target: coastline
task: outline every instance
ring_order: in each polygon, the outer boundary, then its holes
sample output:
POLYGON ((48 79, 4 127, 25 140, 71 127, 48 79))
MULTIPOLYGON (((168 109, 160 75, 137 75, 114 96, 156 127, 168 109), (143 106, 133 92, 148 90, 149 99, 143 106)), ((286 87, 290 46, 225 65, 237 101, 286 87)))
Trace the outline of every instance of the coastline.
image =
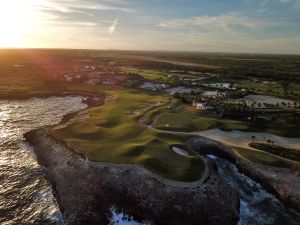
POLYGON ((235 164, 238 169, 240 173, 244 174, 262 185, 267 191, 273 195, 284 204, 297 211, 300 212, 300 192, 297 187, 299 187, 300 183, 300 178, 299 173, 290 169, 285 168, 281 168, 263 165, 254 163, 247 160, 243 158, 233 151, 231 147, 223 144, 223 143, 203 137, 197 137, 190 140, 188 144, 190 148, 200 154, 205 155, 211 154, 225 159, 235 164))
POLYGON ((191 185, 186 185, 179 182, 164 182, 164 179, 159 179, 151 173, 146 170, 134 165, 120 165, 86 161, 83 157, 76 154, 63 143, 55 139, 48 134, 47 128, 30 131, 24 135, 26 139, 34 148, 39 163, 46 168, 45 170, 47 178, 55 188, 60 206, 67 224, 87 224, 91 225, 96 224, 105 224, 107 211, 113 206, 126 212, 141 220, 146 219, 151 221, 155 224, 162 225, 202 224, 213 225, 226 224, 230 225, 237 224, 239 216, 239 197, 236 191, 232 190, 217 174, 212 168, 209 177, 204 181, 202 180, 191 185))
POLYGON ((89 98, 93 98, 97 97, 101 98, 105 98, 105 94, 104 93, 100 93, 81 91, 65 91, 63 92, 59 92, 39 93, 25 93, 23 94, 17 93, 17 95, 12 95, 11 93, 7 92, 0 92, 0 100, 25 100, 33 98, 40 98, 57 97, 76 96, 80 96, 89 98))
MULTIPOLYGON (((189 183, 170 181, 152 173, 141 167, 130 165, 120 165, 105 163, 87 161, 85 155, 77 151, 61 141, 56 139, 48 134, 48 128, 43 128, 23 134, 26 139, 34 148, 39 164, 46 167, 46 175, 56 191, 55 195, 64 214, 68 210, 60 194, 62 191, 57 189, 57 174, 53 175, 53 170, 57 170, 57 158, 68 156, 67 158, 63 159, 62 164, 68 163, 77 169, 67 176, 76 176, 76 172, 78 168, 84 168, 86 173, 95 176, 95 180, 104 178, 101 170, 110 171, 119 171, 113 175, 115 179, 125 173, 126 177, 133 176, 136 180, 155 181, 161 186, 156 189, 151 190, 153 199, 148 204, 152 205, 154 200, 154 195, 160 188, 165 188, 168 194, 173 187, 178 190, 185 189, 189 189, 190 193, 194 193, 213 180, 217 182, 217 186, 210 184, 209 189, 232 190, 227 186, 214 169, 212 163, 206 162, 211 166, 207 166, 203 177, 198 181, 189 183), (64 149, 60 153, 55 151, 51 145, 64 149), (52 155, 51 151, 55 153, 56 160, 51 162, 52 155), (98 178, 97 172, 101 174, 98 178), (54 164, 48 164, 50 162, 54 164)), ((277 168, 252 163, 244 159, 238 155, 228 146, 216 141, 203 137, 194 137, 188 144, 192 150, 201 154, 212 154, 228 160, 234 163, 241 172, 262 185, 266 190, 288 206, 300 212, 300 194, 295 188, 288 190, 284 190, 285 181, 280 179, 276 179, 269 174, 262 172, 268 170, 273 173, 289 175, 291 171, 287 169, 277 168)), ((139 199, 143 202, 148 196, 131 196, 118 206, 112 203, 120 201, 114 197, 109 200, 105 197, 98 191, 89 191, 91 198, 101 199, 104 204, 97 202, 96 205, 100 204, 104 208, 100 214, 107 215, 110 208, 115 207, 127 212, 139 219, 149 219, 157 224, 167 225, 171 224, 178 225, 187 221, 186 217, 181 213, 182 221, 178 218, 170 223, 165 221, 174 214, 180 215, 176 210, 170 211, 168 216, 161 215, 152 208, 143 208, 142 214, 138 206, 138 202, 131 203, 132 198, 139 199), (103 196, 98 198, 96 195, 103 196), (161 218, 165 218, 164 222, 161 218)), ((234 205, 230 205, 230 212, 225 212, 226 217, 231 214, 230 218, 225 224, 236 224, 238 220, 239 202, 239 198, 233 194, 224 197, 221 193, 213 192, 214 201, 208 204, 220 204, 220 196, 226 204, 233 199, 234 205)), ((98 101, 91 101, 87 102, 88 108, 105 103, 105 97, 98 94, 92 93, 64 92, 57 96, 83 96, 88 98, 88 100, 99 97, 98 101)), ((75 216, 67 213, 66 220, 68 224, 106 224, 106 217, 100 219, 98 213, 91 212, 94 219, 79 223, 68 218, 75 216)), ((197 224, 204 218, 208 219, 209 216, 216 217, 212 212, 213 208, 208 207, 205 205, 199 205, 202 210, 207 209, 212 215, 207 214, 195 217, 197 222, 192 221, 188 224, 197 224)), ((66 122, 75 115, 82 110, 77 112, 65 115, 60 124, 66 122)), ((124 195, 124 190, 118 190, 114 195, 119 196, 124 195)), ((127 184, 125 190, 125 194, 128 194, 129 187, 133 184, 127 184)), ((205 221, 205 224, 218 224, 214 221, 205 221)), ((106 174, 104 180, 109 179, 110 174, 106 174)), ((84 202, 85 207, 89 208, 89 203, 84 202)), ((70 205, 77 205, 75 199, 70 205)), ((298 175, 297 181, 300 185, 300 179, 298 175)), ((190 197, 188 192, 182 192, 186 195, 190 197)), ((178 206, 177 201, 171 203, 178 206)), ((125 184, 128 180, 121 179, 125 184)), ((165 199, 164 195, 161 195, 161 199, 165 199)), ((114 184, 119 184, 116 179, 114 184)), ((95 181, 98 186, 100 181, 95 181)), ((113 187, 113 183, 107 182, 113 187)), ((224 218, 220 220, 224 224, 224 218)), ((220 210, 219 208, 219 214, 223 214, 220 210)), ((141 187, 141 191, 146 187, 141 187)), ((186 210, 194 207, 190 206, 186 210)), ((74 185, 73 182, 68 185, 74 185)), ((60 184, 64 190, 63 184, 60 184)), ((107 196, 113 196, 109 193, 107 196)), ((212 200, 203 200, 206 202, 212 200)), ((161 201, 160 204, 166 204, 161 201)), ((90 206, 93 208, 94 203, 90 206)), ((62 169, 62 173, 66 172, 62 169)), ((137 193, 140 190, 136 189, 137 193)), ((183 207, 179 206, 180 210, 183 207)), ((156 207, 159 207, 159 203, 156 207)))

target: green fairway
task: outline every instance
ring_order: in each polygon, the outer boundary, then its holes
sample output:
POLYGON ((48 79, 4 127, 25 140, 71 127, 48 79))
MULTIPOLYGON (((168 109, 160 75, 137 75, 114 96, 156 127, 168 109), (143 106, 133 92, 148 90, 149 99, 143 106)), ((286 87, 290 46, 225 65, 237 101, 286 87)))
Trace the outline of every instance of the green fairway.
POLYGON ((299 126, 277 127, 265 127, 258 125, 236 120, 219 118, 200 116, 190 111, 190 107, 187 112, 186 108, 183 110, 179 110, 179 112, 172 112, 164 110, 161 110, 157 112, 152 112, 152 121, 154 121, 153 127, 160 130, 172 131, 183 132, 194 132, 207 130, 211 129, 218 128, 225 131, 229 131, 236 130, 246 132, 264 132, 284 137, 297 138, 299 137, 299 126))
POLYGON ((143 117, 145 113, 150 112, 155 109, 163 108, 172 103, 170 97, 153 95, 127 90, 129 91, 115 91, 113 94, 114 97, 104 105, 89 109, 89 117, 88 119, 58 130, 52 129, 52 135, 67 142, 73 147, 87 155, 90 160, 95 161, 124 164, 136 164, 142 166, 155 173, 167 178, 180 181, 195 181, 201 177, 204 169, 204 165, 203 160, 190 151, 190 157, 184 157, 173 152, 169 147, 174 144, 183 144, 191 137, 164 133, 155 131, 148 128, 139 121, 143 119, 149 119, 143 117))
POLYGON ((255 129, 246 123, 234 120, 220 119, 213 118, 207 117, 201 117, 193 115, 188 113, 181 112, 179 113, 165 113, 159 116, 155 122, 154 127, 158 129, 174 131, 191 132, 201 131, 210 129, 215 128, 219 128, 225 130, 234 130, 247 131, 255 129))
POLYGON ((144 77, 145 79, 150 80, 154 80, 167 81, 173 76, 189 78, 195 78, 195 76, 186 74, 187 73, 175 73, 169 72, 165 70, 157 70, 141 69, 130 67, 121 67, 120 69, 122 72, 138 74, 144 77))
POLYGON ((153 124, 158 116, 161 114, 172 111, 176 111, 179 106, 181 105, 180 101, 179 101, 175 99, 170 99, 170 101, 166 104, 160 107, 157 107, 153 108, 145 113, 145 115, 141 118, 141 122, 142 122, 147 125, 153 125, 153 124))
POLYGON ((240 148, 234 148, 237 152, 239 154, 246 159, 247 159, 250 161, 260 164, 267 165, 275 167, 288 168, 296 169, 300 169, 300 163, 292 161, 289 161, 274 155, 265 153, 263 152, 250 149, 240 148))

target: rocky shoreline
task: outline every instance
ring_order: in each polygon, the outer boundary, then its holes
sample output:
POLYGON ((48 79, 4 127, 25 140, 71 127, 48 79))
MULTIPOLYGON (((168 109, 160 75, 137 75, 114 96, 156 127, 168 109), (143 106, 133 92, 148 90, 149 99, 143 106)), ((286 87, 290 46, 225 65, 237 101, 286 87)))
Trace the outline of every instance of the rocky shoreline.
POLYGON ((226 159, 230 161, 236 165, 240 172, 246 175, 255 181, 259 183, 269 192, 275 196, 283 203, 299 212, 300 212, 300 175, 299 171, 294 171, 291 169, 284 168, 280 168, 257 164, 249 161, 241 157, 234 152, 232 148, 221 143, 204 137, 197 137, 189 140, 188 146, 194 151, 200 154, 205 155, 209 154, 217 156, 226 159))
POLYGON ((83 155, 75 152, 62 142, 52 137, 48 132, 48 128, 42 128, 25 133, 24 137, 34 148, 39 164, 44 166, 47 179, 51 182, 55 190, 60 207, 67 225, 99 225, 108 223, 107 216, 111 207, 122 210, 140 220, 148 220, 157 225, 180 225, 184 224, 195 225, 232 225, 237 224, 239 217, 239 196, 237 192, 229 187, 221 177, 210 167, 209 175, 206 179, 202 179, 189 185, 179 182, 166 182, 145 169, 134 165, 119 165, 87 161, 83 155))

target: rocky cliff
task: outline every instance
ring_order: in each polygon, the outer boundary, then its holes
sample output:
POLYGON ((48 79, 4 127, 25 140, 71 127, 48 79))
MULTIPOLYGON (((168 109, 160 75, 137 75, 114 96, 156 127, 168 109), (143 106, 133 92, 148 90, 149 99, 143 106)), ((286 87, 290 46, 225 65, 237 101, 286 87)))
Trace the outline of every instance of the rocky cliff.
POLYGON ((232 162, 236 165, 240 172, 245 174, 254 180, 259 183, 268 191, 277 197, 281 201, 285 204, 296 210, 300 213, 300 171, 293 171, 292 169, 275 167, 268 166, 255 163, 249 161, 241 157, 233 151, 230 147, 223 144, 219 142, 202 137, 198 137, 190 140, 188 145, 192 150, 197 152, 203 155, 210 154, 226 159, 232 162))
POLYGON ((144 169, 140 167, 132 165, 118 165, 87 161, 84 156, 67 147, 66 145, 50 136, 47 128, 40 129, 28 132, 25 137, 34 148, 39 163, 45 167, 45 173, 48 179, 55 188, 57 198, 67 225, 92 225, 107 224, 107 214, 112 206, 122 210, 140 220, 146 219, 157 225, 230 225, 237 224, 239 216, 239 197, 238 193, 230 188, 218 175, 214 170, 211 170, 208 177, 197 182, 190 183, 170 182, 166 182, 144 169))

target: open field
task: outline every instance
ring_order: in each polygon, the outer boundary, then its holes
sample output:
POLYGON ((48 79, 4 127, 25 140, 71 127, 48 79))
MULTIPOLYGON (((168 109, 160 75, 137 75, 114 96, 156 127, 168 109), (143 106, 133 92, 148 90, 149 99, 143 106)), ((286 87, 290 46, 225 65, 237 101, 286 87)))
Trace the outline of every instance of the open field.
POLYGON ((115 58, 122 58, 134 60, 139 60, 146 61, 163 63, 170 64, 178 66, 198 67, 202 68, 213 69, 217 69, 222 68, 219 66, 215 66, 217 65, 203 63, 191 62, 184 60, 169 59, 161 57, 157 57, 157 56, 151 54, 149 55, 140 55, 136 54, 133 52, 130 53, 132 54, 126 54, 126 52, 122 52, 122 54, 118 54, 117 52, 115 53, 106 53, 102 56, 107 56, 115 58))
POLYGON ((192 75, 187 73, 189 72, 182 71, 178 72, 163 70, 159 70, 151 69, 153 70, 147 69, 142 69, 131 67, 119 67, 120 71, 128 73, 132 73, 141 75, 142 76, 146 79, 151 80, 168 81, 172 76, 188 78, 191 79, 200 78, 204 75, 192 75))
POLYGON ((168 79, 168 74, 167 72, 152 70, 140 69, 129 67, 123 67, 119 69, 123 72, 129 73, 133 73, 138 74, 142 76, 146 79, 151 80, 159 80, 157 79, 164 81, 168 79))
POLYGON ((125 164, 136 164, 142 166, 155 173, 170 179, 182 181, 194 181, 200 178, 203 172, 204 164, 201 158, 190 152, 190 156, 186 157, 177 154, 171 150, 170 146, 177 144, 182 145, 190 137, 163 133, 151 130, 139 122, 143 114, 156 107, 160 104, 164 106, 170 102, 170 97, 150 95, 128 90, 117 91, 113 94, 115 98, 103 105, 88 110, 89 116, 87 120, 79 122, 62 129, 53 129, 52 132, 54 136, 65 141, 75 148, 87 155, 90 160, 112 163, 125 164))

